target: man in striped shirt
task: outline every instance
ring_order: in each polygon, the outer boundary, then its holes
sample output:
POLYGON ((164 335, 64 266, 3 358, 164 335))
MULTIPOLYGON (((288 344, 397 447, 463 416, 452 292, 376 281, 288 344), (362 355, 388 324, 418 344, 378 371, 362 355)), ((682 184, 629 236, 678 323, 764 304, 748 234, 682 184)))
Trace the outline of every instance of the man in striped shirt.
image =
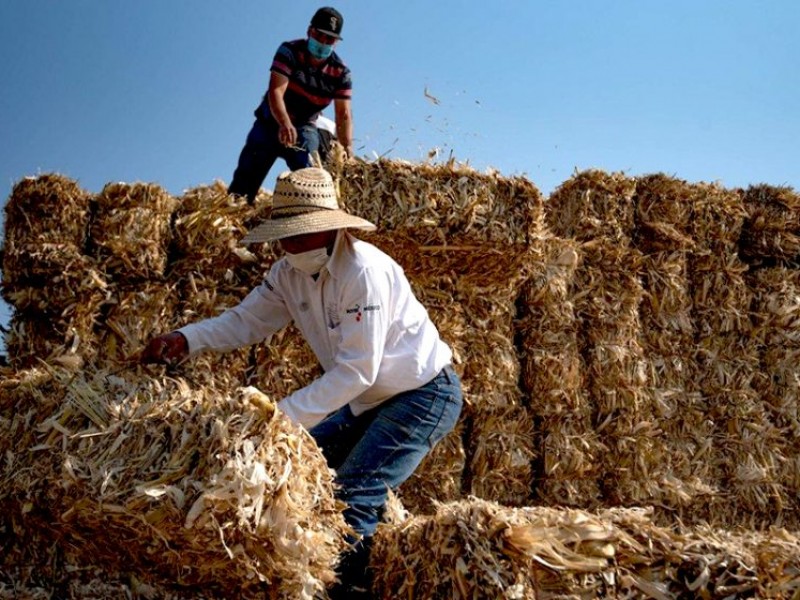
POLYGON ((323 7, 314 14, 307 31, 307 38, 284 42, 278 49, 272 62, 269 88, 255 112, 256 121, 248 135, 228 189, 229 193, 247 197, 249 203, 253 203, 260 187, 277 158, 283 158, 291 170, 312 166, 311 155, 319 150, 319 135, 315 121, 323 109, 334 102, 337 138, 348 156, 352 156, 352 132, 351 96, 352 86, 350 70, 333 49, 340 39, 343 22, 341 14, 335 8, 323 7))

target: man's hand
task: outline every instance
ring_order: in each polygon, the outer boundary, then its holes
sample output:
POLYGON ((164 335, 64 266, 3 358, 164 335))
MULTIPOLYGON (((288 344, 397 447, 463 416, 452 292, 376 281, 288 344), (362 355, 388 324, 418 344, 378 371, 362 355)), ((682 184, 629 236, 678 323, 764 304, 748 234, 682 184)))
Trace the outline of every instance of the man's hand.
POLYGON ((153 338, 149 342, 141 353, 140 362, 147 364, 153 363, 170 365, 178 363, 189 355, 188 343, 185 337, 182 333, 176 331, 153 338))
POLYGON ((278 136, 279 140, 283 145, 288 147, 292 147, 296 146, 297 140, 297 131, 295 127, 291 125, 281 125, 279 129, 278 136))

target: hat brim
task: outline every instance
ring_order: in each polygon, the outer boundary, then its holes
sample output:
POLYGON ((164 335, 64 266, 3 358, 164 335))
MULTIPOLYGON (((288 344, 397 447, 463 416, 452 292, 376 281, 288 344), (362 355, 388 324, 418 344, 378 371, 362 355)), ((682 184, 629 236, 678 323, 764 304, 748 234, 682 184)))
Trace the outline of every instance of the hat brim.
POLYGON ((298 235, 348 228, 355 228, 370 231, 377 229, 374 224, 364 219, 347 213, 341 210, 321 210, 285 218, 267 220, 246 234, 240 243, 247 244, 270 242, 298 235))
POLYGON ((343 38, 338 34, 332 31, 324 29, 318 27, 314 27, 314 29, 324 34, 332 37, 336 39, 341 41, 343 38))

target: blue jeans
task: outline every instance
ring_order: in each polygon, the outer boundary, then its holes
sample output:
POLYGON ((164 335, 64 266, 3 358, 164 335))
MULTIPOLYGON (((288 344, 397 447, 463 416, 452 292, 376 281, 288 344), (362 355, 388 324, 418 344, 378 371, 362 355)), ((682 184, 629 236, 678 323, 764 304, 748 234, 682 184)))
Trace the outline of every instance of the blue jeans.
POLYGON ((228 189, 229 193, 247 197, 249 203, 253 203, 260 187, 277 158, 283 158, 291 171, 312 166, 311 155, 319 149, 319 134, 316 125, 310 124, 297 127, 297 149, 287 148, 278 139, 278 124, 274 119, 257 118, 247 137, 245 145, 240 154, 239 160, 228 189))
POLYGON ((393 490, 409 478, 433 446, 455 427, 462 408, 462 394, 460 380, 451 367, 447 366, 430 382, 418 388, 398 394, 375 408, 355 417, 348 405, 335 412, 310 430, 331 468, 336 471, 337 497, 346 503, 345 519, 356 532, 364 536, 372 536, 381 518, 389 489, 393 490))

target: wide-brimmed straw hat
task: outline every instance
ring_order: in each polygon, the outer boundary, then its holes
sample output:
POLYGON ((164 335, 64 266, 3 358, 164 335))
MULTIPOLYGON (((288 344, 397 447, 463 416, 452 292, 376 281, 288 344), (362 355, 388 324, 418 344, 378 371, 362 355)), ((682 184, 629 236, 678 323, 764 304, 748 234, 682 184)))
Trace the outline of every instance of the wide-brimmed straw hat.
POLYGON ((347 228, 373 230, 377 227, 371 222, 348 213, 339 207, 334 184, 331 176, 326 170, 319 168, 306 168, 300 170, 284 172, 277 179, 270 218, 247 233, 242 240, 243 244, 270 242, 297 235, 347 228))

